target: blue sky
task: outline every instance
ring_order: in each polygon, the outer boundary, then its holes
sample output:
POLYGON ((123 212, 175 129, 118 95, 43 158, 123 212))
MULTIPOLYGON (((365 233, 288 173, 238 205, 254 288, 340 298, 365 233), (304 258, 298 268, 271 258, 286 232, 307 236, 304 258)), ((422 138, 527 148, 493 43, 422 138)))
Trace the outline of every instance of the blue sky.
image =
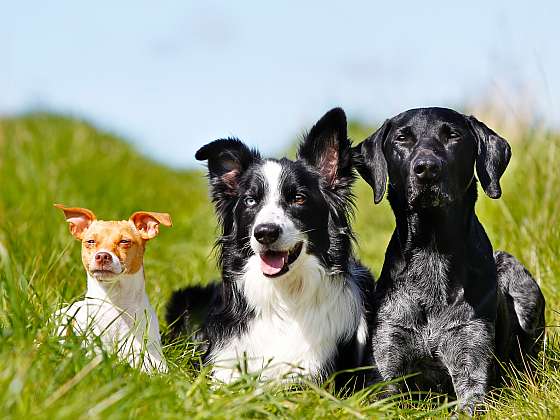
POLYGON ((542 120, 560 127, 560 2, 474 1, 373 2, 286 1, 282 2, 233 1, 95 2, 95 6, 73 1, 43 2, 0 2, 0 114, 12 114, 40 108, 82 116, 133 141, 149 156, 176 166, 192 166, 196 149, 208 141, 233 134, 270 155, 276 154, 332 106, 343 106, 350 116, 374 123, 408 108, 435 105, 457 107, 492 97, 513 113, 520 96, 531 94, 530 109, 542 120))

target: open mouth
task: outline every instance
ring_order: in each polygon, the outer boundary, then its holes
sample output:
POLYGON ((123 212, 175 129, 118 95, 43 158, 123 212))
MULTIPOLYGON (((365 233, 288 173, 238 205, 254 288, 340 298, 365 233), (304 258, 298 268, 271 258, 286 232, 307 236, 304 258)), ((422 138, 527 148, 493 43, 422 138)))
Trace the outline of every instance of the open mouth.
POLYGON ((298 242, 290 251, 277 251, 269 250, 259 255, 261 264, 261 270, 266 277, 272 277, 270 278, 278 277, 289 271, 289 266, 298 259, 303 247, 303 242, 298 242))

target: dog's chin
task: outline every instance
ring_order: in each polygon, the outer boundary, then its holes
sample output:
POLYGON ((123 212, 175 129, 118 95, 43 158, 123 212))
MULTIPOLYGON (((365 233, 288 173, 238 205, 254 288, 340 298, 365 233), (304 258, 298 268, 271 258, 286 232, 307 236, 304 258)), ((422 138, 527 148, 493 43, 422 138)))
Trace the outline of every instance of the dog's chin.
POLYGON ((260 267, 263 275, 268 278, 278 278, 288 274, 293 266, 299 259, 304 250, 304 242, 300 241, 290 248, 285 250, 264 249, 254 253, 259 257, 260 263, 260 267))
POLYGON ((437 185, 429 185, 425 186, 416 186, 410 189, 408 199, 408 204, 411 210, 440 209, 449 206, 452 202, 452 198, 447 192, 443 191, 441 187, 437 185))
POLYGON ((118 280, 118 276, 123 273, 118 273, 112 270, 95 269, 90 271, 91 276, 100 282, 109 283, 114 282, 118 280))

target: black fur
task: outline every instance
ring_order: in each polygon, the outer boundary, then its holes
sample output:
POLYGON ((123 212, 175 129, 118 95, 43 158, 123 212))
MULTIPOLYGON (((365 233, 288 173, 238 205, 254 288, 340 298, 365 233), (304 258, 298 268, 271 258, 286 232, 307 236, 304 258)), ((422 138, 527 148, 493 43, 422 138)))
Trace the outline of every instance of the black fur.
MULTIPOLYGON (((299 230, 306 235, 307 254, 315 256, 328 274, 327 282, 343 280, 345 288, 358 288, 362 315, 368 320, 374 282, 370 272, 354 259, 352 248, 353 235, 350 223, 353 206, 352 185, 355 179, 350 141, 347 137, 345 113, 339 108, 330 111, 312 128, 299 147, 297 160, 293 161, 287 159, 275 160, 282 168, 280 192, 282 209, 299 230), (296 204, 296 194, 305 194, 305 204, 296 204)), ((221 228, 221 234, 217 241, 222 279, 206 297, 212 296, 205 303, 209 310, 202 325, 202 333, 208 345, 206 355, 208 361, 213 352, 248 331, 250 323, 257 315, 251 308, 243 291, 239 287, 248 259, 255 254, 250 242, 255 218, 262 208, 268 186, 262 172, 263 165, 270 160, 262 159, 257 151, 251 150, 237 139, 226 139, 213 142, 200 149, 195 156, 200 160, 207 160, 211 195, 221 228)), ((371 363, 369 345, 362 357, 358 357, 356 326, 347 325, 350 329, 347 339, 339 337, 338 350, 331 360, 325 362, 318 377, 311 378, 320 381, 337 370, 357 368, 371 363)), ((200 295, 198 289, 188 288, 174 294, 168 307, 167 320, 176 334, 194 327, 190 321, 190 307, 195 295, 200 295)), ((338 383, 343 384, 349 376, 340 376, 338 383)))
MULTIPOLYGON (((474 169, 475 164, 483 188, 490 197, 497 198, 502 194, 499 181, 509 161, 511 152, 506 141, 473 117, 467 117, 452 110, 440 108, 426 108, 407 111, 385 122, 379 130, 354 149, 358 171, 373 188, 376 203, 382 199, 388 177, 388 198, 395 214, 396 228, 388 246, 381 275, 377 284, 373 304, 377 309, 372 326, 372 348, 380 379, 389 380, 420 371, 418 376, 406 382, 424 390, 429 389, 457 394, 462 409, 472 415, 477 404, 481 403, 490 385, 497 383, 500 373, 494 354, 502 362, 513 362, 521 369, 521 354, 535 356, 539 349, 544 329, 544 298, 538 286, 526 269, 510 255, 502 253, 493 254, 492 246, 474 211, 477 191, 474 169)), ((399 391, 399 386, 393 386, 390 391, 399 391)))
POLYGON ((168 323, 171 339, 176 339, 182 331, 189 331, 195 334, 193 338, 197 341, 204 341, 205 338, 199 333, 208 315, 209 306, 208 303, 216 299, 216 294, 218 290, 215 283, 207 286, 192 286, 188 288, 175 291, 172 295, 166 306, 166 319, 168 323))

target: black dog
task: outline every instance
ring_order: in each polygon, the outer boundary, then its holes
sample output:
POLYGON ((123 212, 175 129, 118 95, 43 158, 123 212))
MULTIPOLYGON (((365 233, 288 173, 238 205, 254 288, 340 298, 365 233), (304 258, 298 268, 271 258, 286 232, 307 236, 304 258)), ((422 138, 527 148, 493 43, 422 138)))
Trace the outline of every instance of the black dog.
MULTIPOLYGON (((373 279, 367 269, 354 259, 352 249, 353 235, 349 221, 352 208, 351 188, 355 178, 350 142, 347 138, 346 118, 342 109, 332 109, 313 127, 300 146, 297 161, 265 159, 236 139, 217 140, 201 148, 196 155, 197 160, 207 160, 212 199, 223 231, 217 243, 223 282, 205 289, 191 288, 175 293, 168 307, 167 321, 178 329, 193 329, 188 321, 202 304, 209 308, 202 312, 202 339, 207 342, 205 361, 214 364, 213 375, 225 383, 239 376, 240 366, 251 372, 260 372, 262 378, 289 380, 301 374, 320 383, 335 371, 371 365, 371 349, 369 345, 368 303, 372 300, 373 279)), ((340 377, 339 386, 348 378, 340 377)))
MULTIPOLYGON (((386 122, 377 131, 354 150, 358 171, 373 188, 376 204, 383 198, 388 177, 388 197, 396 218, 396 228, 387 249, 381 275, 376 287, 374 302, 376 309, 372 329, 372 344, 375 363, 382 379, 389 380, 420 372, 412 381, 420 389, 432 389, 442 392, 455 392, 462 409, 471 415, 499 374, 494 355, 501 361, 521 364, 522 355, 534 355, 538 352, 544 330, 544 298, 537 284, 526 269, 512 256, 502 252, 493 255, 492 246, 474 211, 477 192, 474 166, 483 189, 492 199, 502 196, 499 181, 511 157, 508 143, 485 125, 474 118, 443 108, 410 109, 386 122)), ((399 391, 394 385, 390 391, 399 391)))

